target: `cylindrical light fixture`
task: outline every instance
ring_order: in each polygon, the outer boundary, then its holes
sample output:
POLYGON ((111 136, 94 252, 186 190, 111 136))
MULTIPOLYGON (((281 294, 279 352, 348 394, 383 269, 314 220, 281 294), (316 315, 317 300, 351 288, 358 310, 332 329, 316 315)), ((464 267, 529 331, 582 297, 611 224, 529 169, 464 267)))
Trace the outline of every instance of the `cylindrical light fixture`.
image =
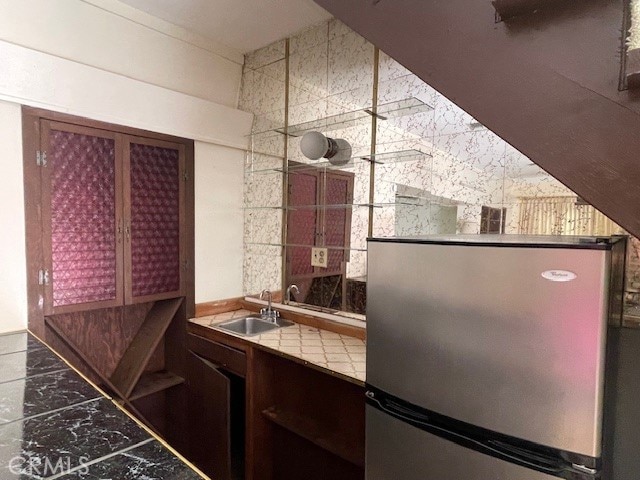
POLYGON ((300 148, 303 154, 308 158, 312 160, 318 160, 321 158, 327 158, 332 165, 343 165, 349 162, 351 158, 352 150, 350 145, 345 139, 335 139, 327 137, 321 133, 316 131, 306 132, 302 138, 300 144, 300 148))

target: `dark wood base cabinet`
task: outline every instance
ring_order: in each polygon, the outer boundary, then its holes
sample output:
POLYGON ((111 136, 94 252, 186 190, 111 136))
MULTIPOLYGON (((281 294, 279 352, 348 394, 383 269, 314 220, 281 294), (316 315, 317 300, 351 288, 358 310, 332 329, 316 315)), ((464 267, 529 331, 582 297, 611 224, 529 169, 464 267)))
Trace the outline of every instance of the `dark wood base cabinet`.
POLYGON ((189 358, 186 378, 190 421, 191 460, 206 473, 217 480, 286 480, 313 479, 352 480, 364 478, 364 432, 365 392, 363 387, 270 352, 257 348, 246 342, 207 329, 201 332, 206 338, 192 334, 188 335, 189 358))

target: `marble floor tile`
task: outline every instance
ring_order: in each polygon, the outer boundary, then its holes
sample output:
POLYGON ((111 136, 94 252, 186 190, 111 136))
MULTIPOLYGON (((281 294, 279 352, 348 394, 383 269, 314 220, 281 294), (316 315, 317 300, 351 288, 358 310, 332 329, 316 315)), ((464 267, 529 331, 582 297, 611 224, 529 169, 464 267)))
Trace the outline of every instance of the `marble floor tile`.
POLYGON ((0 355, 22 351, 29 349, 29 351, 39 349, 46 348, 46 346, 40 342, 34 337, 26 332, 20 332, 3 335, 0 335, 0 355))
POLYGON ((0 424, 11 422, 26 417, 42 414, 54 410, 71 406, 85 401, 102 397, 102 394, 72 370, 61 371, 13 381, 0 384, 0 424))
POLYGON ((67 369, 69 368, 64 362, 47 348, 28 350, 0 355, 0 382, 6 382, 36 375, 67 369))
POLYGON ((85 466, 72 473, 59 477, 63 480, 71 480, 75 479, 90 480, 115 479, 120 480, 162 479, 169 480, 193 480, 202 478, 176 457, 167 449, 156 440, 118 454, 94 464, 85 466))
POLYGON ((46 478, 88 462, 137 444, 149 438, 149 434, 113 405, 110 400, 105 398, 78 405, 46 415, 14 422, 0 426, 0 478, 7 480, 13 478, 28 479, 46 478), (16 470, 17 466, 21 468, 20 474, 16 470))

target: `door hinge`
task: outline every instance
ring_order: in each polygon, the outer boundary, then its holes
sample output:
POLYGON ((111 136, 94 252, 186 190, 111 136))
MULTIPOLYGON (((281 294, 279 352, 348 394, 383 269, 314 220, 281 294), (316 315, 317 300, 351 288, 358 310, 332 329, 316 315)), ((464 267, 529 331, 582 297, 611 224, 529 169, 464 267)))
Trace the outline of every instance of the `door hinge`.
POLYGON ((46 152, 42 151, 37 151, 36 156, 36 162, 37 166, 43 167, 47 165, 47 159, 46 152))
POLYGON ((185 271, 185 273, 188 269, 188 261, 184 261, 182 267, 183 271, 185 271))
POLYGON ((50 276, 48 270, 44 269, 40 269, 38 272, 38 284, 41 285, 49 285, 50 280, 50 276))
POLYGON ((183 173, 183 179, 186 183, 189 179, 189 175, 187 170, 184 170, 183 173))

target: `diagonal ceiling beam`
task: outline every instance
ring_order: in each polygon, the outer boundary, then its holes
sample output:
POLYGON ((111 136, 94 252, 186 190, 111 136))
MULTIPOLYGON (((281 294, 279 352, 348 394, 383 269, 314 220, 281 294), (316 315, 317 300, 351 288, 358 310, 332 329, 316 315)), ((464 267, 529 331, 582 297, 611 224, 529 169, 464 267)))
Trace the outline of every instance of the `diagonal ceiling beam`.
POLYGON ((401 63, 526 155, 541 167, 636 236, 640 236, 640 94, 618 90, 623 9, 622 0, 585 0, 496 23, 494 6, 488 0, 314 0, 321 6, 401 63))

